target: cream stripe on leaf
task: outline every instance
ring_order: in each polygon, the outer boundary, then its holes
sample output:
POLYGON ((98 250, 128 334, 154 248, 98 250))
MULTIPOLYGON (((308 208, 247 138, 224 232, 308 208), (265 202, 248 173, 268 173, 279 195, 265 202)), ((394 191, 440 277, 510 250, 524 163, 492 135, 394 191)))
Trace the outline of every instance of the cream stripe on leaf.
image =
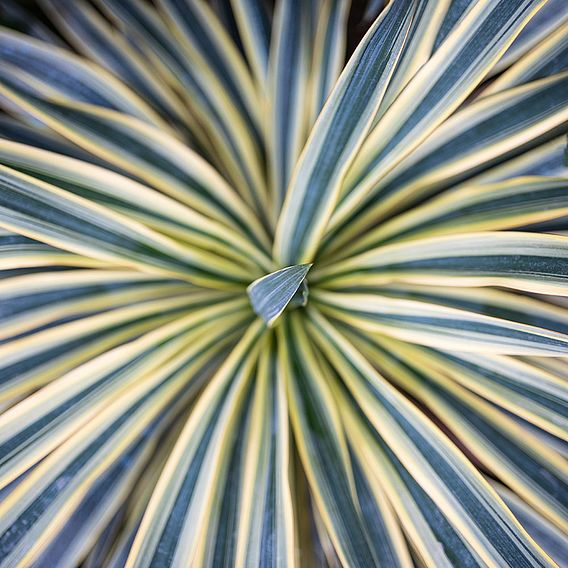
POLYGON ((297 312, 289 315, 278 328, 279 369, 285 379, 290 407, 290 418, 296 444, 315 504, 342 564, 355 567, 375 566, 377 562, 356 498, 354 481, 344 432, 332 394, 327 383, 325 370, 321 366, 301 324, 301 315, 297 312))
POLYGON ((568 7, 563 0, 547 0, 540 12, 533 18, 497 63, 491 71, 491 75, 495 75, 508 68, 534 47, 537 46, 559 29, 565 28, 568 21, 568 7))
POLYGON ((379 225, 376 229, 371 230, 352 247, 346 255, 359 253, 387 242, 412 240, 418 238, 482 231, 506 230, 530 225, 549 220, 560 219, 568 214, 568 178, 549 178, 541 176, 509 179, 499 183, 479 186, 467 184, 463 187, 445 192, 428 202, 379 225))
MULTIPOLYGON (((171 450, 172 440, 179 431, 180 413, 176 406, 171 406, 166 410, 172 414, 158 419, 159 423, 151 425, 147 434, 143 434, 133 446, 124 451, 120 459, 104 474, 91 485, 81 502, 61 526, 57 533, 49 538, 49 543, 38 558, 37 565, 74 566, 84 561, 84 568, 96 568, 109 553, 113 540, 123 528, 121 524, 129 510, 133 512, 132 501, 138 499, 143 503, 148 487, 155 479, 164 460, 164 450, 171 450)), ((193 384, 198 384, 202 377, 193 378, 193 384)), ((182 409, 181 418, 185 415, 182 409)))
MULTIPOLYGON (((140 93, 160 115, 171 123, 175 129, 179 129, 179 123, 189 121, 187 113, 171 89, 156 77, 149 60, 143 60, 128 44, 124 39, 112 32, 110 27, 92 6, 81 0, 66 2, 62 0, 41 0, 42 7, 69 42, 80 52, 93 59, 100 65, 106 68, 117 76, 135 92, 140 93)), ((187 136, 187 130, 182 128, 182 133, 187 136)), ((191 124, 186 125, 191 129, 191 124)))
POLYGON ((70 321, 119 307, 150 300, 195 293, 192 286, 180 281, 157 278, 141 273, 125 271, 101 270, 67 270, 63 276, 59 271, 28 274, 0 280, 0 308, 2 315, 3 326, 0 330, 0 342, 63 321, 70 321))
POLYGON ((390 335, 406 341, 444 349, 503 354, 550 356, 568 355, 568 335, 539 328, 453 308, 411 300, 389 298, 378 295, 324 292, 314 292, 313 298, 320 304, 323 312, 358 329, 363 329, 374 333, 390 335))
POLYGON ((369 129, 382 99, 394 66, 399 56, 416 6, 415 2, 407 0, 391 4, 371 27, 351 58, 328 99, 314 127, 293 175, 276 232, 274 251, 276 259, 284 265, 311 261, 338 197, 342 181, 369 129))
POLYGON ((568 177, 568 166, 564 161, 566 142, 566 136, 559 136, 550 141, 524 153, 517 157, 490 168, 470 179, 467 183, 478 184, 492 183, 516 177, 531 176, 568 177))
MULTIPOLYGON (((382 478, 375 477, 371 471, 365 469, 363 461, 366 457, 362 456, 359 461, 355 456, 358 440, 353 436, 353 444, 350 444, 351 461, 357 494, 363 520, 368 534, 380 566, 405 567, 413 566, 406 542, 402 533, 402 529, 382 487, 382 478)), ((350 431, 345 435, 350 438, 350 431)))
POLYGON ((185 353, 189 345, 213 345, 241 330, 250 317, 239 302, 231 302, 187 313, 129 343, 111 349, 62 375, 56 380, 14 406, 0 417, 2 428, 0 439, 0 487, 4 486, 41 459, 100 412, 113 400, 127 394, 141 382, 140 377, 162 369, 168 359, 180 352, 185 353), (225 316, 226 325, 221 330, 214 320, 225 316))
MULTIPOLYGON (((437 427, 378 373, 352 344, 315 311, 311 309, 309 331, 343 380, 348 390, 388 449, 439 508, 451 525, 486 566, 554 566, 551 561, 522 528, 475 468, 437 427)), ((475 565, 470 553, 470 562, 475 565)))
POLYGON ((188 403, 211 372, 209 366, 212 356, 226 343, 213 335, 194 342, 191 348, 176 354, 170 348, 170 358, 161 361, 160 369, 148 365, 145 373, 136 375, 136 385, 120 398, 108 401, 103 409, 40 464, 25 479, 1 504, 0 547, 3 553, 1 567, 17 563, 28 564, 44 550, 64 525, 69 514, 104 475, 109 474, 112 480, 113 467, 128 456, 130 451, 141 444, 140 437, 160 430, 162 424, 172 419, 188 403))
POLYGON ((226 479, 219 484, 215 501, 208 523, 205 557, 202 566, 294 565, 295 559, 293 518, 288 473, 287 451, 288 435, 287 415, 281 416, 287 405, 282 398, 283 384, 279 385, 280 395, 273 391, 275 398, 266 400, 269 389, 266 381, 276 379, 276 355, 267 338, 260 344, 264 352, 260 356, 256 371, 255 384, 247 395, 246 405, 235 427, 234 446, 226 450, 227 468, 226 479), (253 443, 252 447, 248 445, 251 433, 256 439, 259 433, 265 438, 275 436, 271 449, 253 443), (277 425, 268 417, 268 423, 258 423, 259 412, 271 414, 277 425), (264 468, 263 474, 256 476, 249 466, 264 468), (249 517, 256 512, 260 513, 258 517, 249 517), (247 523, 247 516, 253 525, 247 523))
POLYGON ((502 499, 525 528, 544 550, 561 566, 568 564, 568 552, 565 545, 565 535, 544 518, 536 512, 514 493, 502 485, 494 482, 492 485, 502 499))
POLYGON ((380 341, 380 349, 364 339, 351 339, 382 373, 431 410, 455 435, 459 434, 460 442, 483 465, 511 487, 521 496, 563 531, 568 529, 567 515, 568 501, 568 465, 553 451, 547 450, 535 436, 528 433, 502 412, 460 386, 448 381, 443 372, 433 369, 422 359, 420 351, 413 347, 390 341, 380 341))
POLYGON ((259 222, 252 212, 214 168, 189 148, 168 134, 125 115, 111 111, 98 109, 90 105, 72 106, 63 103, 43 99, 24 91, 8 78, 0 78, 7 87, 0 86, 0 91, 19 106, 26 109, 60 134, 99 157, 106 160, 137 178, 206 215, 225 224, 238 228, 256 242, 266 243, 266 236, 259 222))
POLYGON ((283 0, 276 6, 269 56, 268 83, 269 117, 267 121, 267 146, 269 170, 269 180, 272 193, 272 217, 277 220, 295 166, 305 141, 308 126, 307 105, 307 96, 311 39, 310 34, 310 3, 299 0, 283 0))
POLYGON ((375 287, 397 282, 447 286, 501 286, 531 292, 564 296, 568 296, 568 237, 532 233, 512 232, 484 232, 426 238, 377 248, 339 263, 334 266, 320 269, 316 266, 311 273, 310 281, 332 288, 375 287))
POLYGON ((4 229, 0 228, 0 278, 33 272, 56 271, 64 267, 93 268, 106 267, 106 263, 58 249, 45 244, 4 229))
POLYGON ((125 112, 144 120, 162 125, 155 112, 141 99, 105 70, 90 62, 61 49, 5 28, 0 28, 0 55, 4 63, 20 68, 50 88, 56 90, 69 99, 125 112))
POLYGON ((566 25, 562 25, 553 33, 546 37, 531 50, 495 79, 482 93, 483 97, 515 86, 533 81, 565 71, 568 66, 568 29, 566 25))
POLYGON ((114 210, 140 221, 158 231, 192 244, 200 248, 233 258, 242 263, 252 264, 253 271, 256 263, 265 270, 270 270, 271 260, 240 233, 196 212, 188 206, 151 189, 133 180, 99 167, 56 154, 6 140, 0 140, 0 162, 46 181, 80 196, 105 205, 114 210))
POLYGON ((231 115, 228 119, 228 127, 234 130, 232 145, 244 146, 239 159, 243 173, 243 181, 237 185, 251 206, 257 210, 258 215, 266 221, 269 199, 263 168, 264 155, 262 130, 263 124, 263 101, 257 92, 252 77, 241 52, 207 3, 200 0, 159 0, 158 2, 177 39, 184 57, 191 66, 202 70, 197 76, 200 81, 204 78, 205 88, 211 93, 222 94, 224 107, 230 107, 231 115))
POLYGON ((170 322, 185 316, 201 305, 219 298, 201 294, 194 294, 160 299, 159 292, 152 301, 138 302, 133 305, 91 315, 86 314, 84 318, 60 322, 56 321, 33 333, 24 334, 4 343, 0 347, 3 359, 0 367, 2 371, 2 379, 0 383, 0 400, 8 400, 34 390, 98 355, 125 343, 170 322))
POLYGON ((544 0, 480 0, 456 26, 430 60, 422 66, 374 128, 365 141, 354 162, 343 191, 343 196, 331 220, 331 224, 335 226, 342 221, 369 195, 375 191, 377 182, 387 174, 407 156, 455 110, 475 88, 529 20, 543 4, 544 0))
POLYGON ((41 566, 74 566, 81 563, 85 568, 96 568, 91 555, 100 560, 104 553, 109 537, 115 534, 117 521, 121 510, 123 510, 131 488, 139 482, 140 474, 144 475, 163 436, 162 430, 167 429, 169 425, 167 421, 163 421, 160 425, 141 437, 138 442, 124 452, 119 460, 97 479, 87 490, 79 505, 71 513, 67 520, 61 524, 57 534, 49 537, 49 541, 38 556, 37 564, 41 566))
POLYGON ((502 319, 534 326, 568 335, 568 310, 552 303, 510 291, 487 288, 478 288, 433 286, 406 284, 382 286, 379 294, 389 297, 401 298, 442 305, 502 319))
MULTIPOLYGON (((483 563, 473 550, 443 514, 443 509, 436 504, 428 494, 412 476, 412 468, 408 469, 400 462, 354 402, 349 395, 343 394, 339 399, 339 405, 353 450, 359 457, 360 462, 375 491, 382 487, 390 505, 396 515, 396 519, 412 547, 412 556, 425 566, 439 568, 451 568, 455 566, 479 566, 483 563)), ((408 552, 403 558, 402 566, 414 566, 415 564, 407 559, 408 552)), ((406 542, 402 541, 402 547, 406 547, 406 542)))
POLYGON ((413 152, 376 184, 371 195, 346 218, 329 229, 327 239, 330 252, 340 250, 359 233, 394 213, 411 206, 430 195, 438 193, 506 158, 510 158, 556 136, 565 129, 565 124, 568 119, 568 73, 563 73, 474 102, 453 115, 413 152))
POLYGON ((111 263, 189 280, 198 284, 206 284, 212 287, 224 288, 247 282, 250 272, 225 259, 184 246, 100 205, 0 165, 0 226, 63 249, 111 263))
POLYGON ((253 205, 263 203, 264 195, 262 188, 263 178, 258 144, 229 95, 206 65, 191 64, 186 53, 178 44, 163 21, 149 5, 132 0, 98 0, 105 12, 122 27, 128 30, 128 36, 134 47, 142 45, 144 50, 161 64, 170 81, 177 85, 177 89, 194 113, 203 130, 200 140, 211 143, 218 166, 229 176, 244 197, 253 205))
POLYGON ((232 9, 248 61, 251 67, 261 92, 266 90, 268 75, 270 40, 270 24, 265 5, 261 0, 230 0, 232 9))
POLYGON ((133 544, 126 564, 128 568, 154 566, 163 568, 185 564, 204 566, 211 566, 211 542, 208 538, 216 525, 215 520, 222 488, 227 478, 229 457, 234 444, 233 436, 227 435, 237 428, 250 392, 251 380, 257 364, 258 350, 262 342, 258 341, 262 333, 262 324, 258 321, 253 323, 211 380, 195 404, 159 479, 133 544))
POLYGON ((421 359, 434 370, 442 373, 447 377, 513 414, 561 439, 568 440, 568 395, 566 391, 564 379, 554 374, 512 357, 484 354, 422 350, 421 359))
POLYGON ((69 142, 65 138, 61 137, 41 124, 30 125, 5 115, 0 115, 0 138, 13 142, 23 144, 33 148, 41 148, 56 153, 76 158, 80 160, 103 165, 107 168, 113 170, 112 166, 69 142))
MULTIPOLYGON (((327 365, 324 359, 320 358, 320 364, 327 369, 326 378, 328 379, 343 422, 345 426, 345 436, 347 440, 351 465, 353 472, 353 482, 364 525, 369 536, 369 541, 374 552, 378 565, 409 568, 413 566, 407 544, 402 533, 402 528, 395 514, 394 504, 397 514, 406 506, 398 502, 391 501, 391 496, 387 496, 388 491, 385 485, 385 471, 369 467, 368 455, 363 450, 364 443, 355 433, 356 429, 350 422, 354 408, 351 400, 345 400, 345 408, 342 404, 346 393, 337 376, 327 365)), ((414 510, 413 516, 417 515, 414 510)))
POLYGON ((439 27, 433 47, 433 51, 436 51, 456 25, 475 4, 475 0, 451 0, 443 19, 439 27))
MULTIPOLYGON (((18 313, 12 318, 7 317, 7 324, 2 334, 0 351, 5 359, 1 366, 0 401, 9 403, 56 379, 64 373, 110 349, 125 343, 189 313, 192 307, 188 301, 170 297, 172 291, 157 286, 140 289, 125 287, 121 292, 93 295, 52 305, 46 304, 34 310, 32 300, 29 312, 18 313)), ((24 298, 15 298, 12 302, 17 308, 32 299, 24 296, 24 298)), ((1 302, 2 310, 10 314, 10 310, 1 302)))
POLYGON ((408 35, 402 54, 387 88, 383 102, 374 120, 373 124, 377 123, 404 87, 422 66, 431 56, 435 40, 440 27, 446 16, 451 0, 419 0, 415 16, 408 35))
POLYGON ((239 492, 239 514, 237 526, 235 565, 244 566, 296 566, 294 524, 289 475, 289 439, 288 406, 283 377, 278 371, 276 348, 271 336, 260 356, 249 421, 246 428, 246 438, 239 492))
MULTIPOLYGON (((125 522, 121 526, 115 540, 109 543, 109 550, 105 557, 109 568, 120 568, 124 567, 129 551, 157 481, 187 419, 187 411, 182 413, 157 449, 141 479, 134 487, 126 507, 122 510, 122 518, 125 522)), ((96 554, 96 548, 91 551, 92 558, 85 568, 96 568, 101 556, 96 554)))
POLYGON ((564 359, 545 359, 538 357, 523 357, 522 360, 538 368, 554 374, 565 379, 568 379, 568 362, 564 359))
POLYGON ((314 24, 316 28, 313 51, 313 59, 310 70, 310 110, 309 125, 313 124, 317 118, 336 82, 343 68, 346 56, 347 40, 347 25, 352 0, 323 0, 318 7, 317 20, 314 24))
POLYGON ((248 67, 237 47, 208 4, 202 0, 159 0, 158 4, 162 9, 182 47, 189 58, 189 62, 203 67, 205 62, 208 72, 214 75, 243 118, 245 123, 255 139, 260 142, 260 125, 261 115, 258 96, 248 67))
POLYGON ((45 330, 11 339, 10 343, 3 343, 0 350, 6 357, 1 366, 2 378, 0 385, 0 401, 8 402, 28 394, 57 378, 63 373, 110 349, 136 338, 142 333, 150 331, 189 312, 188 307, 176 305, 172 308, 167 301, 161 300, 160 305, 152 304, 135 309, 115 309, 111 315, 89 315, 83 320, 64 323, 53 328, 48 323, 45 330), (52 341, 62 343, 53 345, 52 341))

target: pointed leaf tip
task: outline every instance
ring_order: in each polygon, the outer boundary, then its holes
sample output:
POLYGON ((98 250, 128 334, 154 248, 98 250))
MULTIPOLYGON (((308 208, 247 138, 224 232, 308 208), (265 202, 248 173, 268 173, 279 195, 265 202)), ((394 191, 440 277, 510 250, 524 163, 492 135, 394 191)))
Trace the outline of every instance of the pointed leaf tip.
MULTIPOLYGON (((270 328, 289 304, 302 284, 312 264, 293 265, 281 269, 256 280, 248 286, 247 290, 251 304, 255 313, 261 317, 270 328)), ((304 292, 304 296, 307 296, 307 286, 304 292)))

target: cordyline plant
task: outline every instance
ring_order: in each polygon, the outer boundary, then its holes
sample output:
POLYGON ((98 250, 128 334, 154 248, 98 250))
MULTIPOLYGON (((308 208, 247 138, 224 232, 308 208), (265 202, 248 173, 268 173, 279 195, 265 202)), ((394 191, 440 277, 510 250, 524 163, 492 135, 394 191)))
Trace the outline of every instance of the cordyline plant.
POLYGON ((199 0, 42 0, 40 11, 28 12, 19 1, 3 0, 5 26, 0 33, 0 262, 0 567, 339 566, 523 567, 567 565, 568 313, 568 176, 563 165, 568 104, 568 3, 560 0, 393 0, 381 11, 369 2, 370 27, 350 57, 345 57, 350 6, 343 0, 278 0, 273 8, 257 0, 206 3, 199 0))

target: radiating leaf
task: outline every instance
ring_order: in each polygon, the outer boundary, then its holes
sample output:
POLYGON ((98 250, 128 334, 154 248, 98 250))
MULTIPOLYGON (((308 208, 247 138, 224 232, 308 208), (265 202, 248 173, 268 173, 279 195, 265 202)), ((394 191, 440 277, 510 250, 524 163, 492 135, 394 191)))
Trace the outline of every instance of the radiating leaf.
POLYGON ((243 565, 290 566, 295 565, 294 534, 294 521, 290 491, 289 468, 289 443, 288 406, 283 378, 278 372, 275 344, 267 344, 260 357, 250 416, 247 426, 243 471, 239 490, 240 498, 238 529, 235 561, 243 565))
POLYGON ((432 236, 483 231, 506 230, 530 225, 568 215, 568 178, 549 178, 542 176, 515 178, 498 183, 479 186, 467 184, 460 188, 445 192, 438 197, 432 199, 425 205, 416 207, 407 213, 396 216, 392 221, 388 221, 366 234, 352 251, 361 252, 382 243, 432 236))
POLYGON ((415 6, 414 1, 393 2, 374 23, 351 58, 330 96, 314 127, 294 173, 279 222, 275 239, 274 250, 276 258, 284 264, 311 261, 325 227, 335 205, 344 176, 363 142, 382 99, 394 65, 399 57, 415 6))
MULTIPOLYGON (((521 527, 478 472, 456 447, 415 407, 376 372, 360 353, 324 319, 312 310, 309 330, 344 381, 348 390, 384 444, 400 463, 441 510, 459 536, 482 562, 492 565, 515 563, 521 566, 552 566, 551 562, 521 527)), ((477 563, 471 552, 453 550, 452 555, 458 554, 457 564, 477 563)))
POLYGON ((247 57, 255 75, 257 82, 261 89, 265 89, 268 76, 268 65, 270 38, 270 28, 269 17, 262 1, 258 0, 231 0, 231 4, 239 31, 240 36, 243 42, 247 57))
POLYGON ((351 0, 322 0, 318 12, 316 25, 316 34, 314 39, 313 58, 310 75, 310 94, 311 98, 310 109, 310 125, 314 123, 318 116, 334 86, 343 68, 346 56, 347 28, 351 0))
POLYGON ((303 146, 307 135, 307 92, 309 65, 310 20, 309 3, 298 0, 283 0, 278 3, 274 18, 274 27, 271 38, 269 66, 268 98, 270 102, 269 112, 268 149, 272 198, 272 217, 276 219, 283 203, 293 170, 303 146))
POLYGON ((320 303, 324 312, 357 328, 380 334, 386 334, 406 341, 444 349, 491 353, 549 356, 559 356, 568 354, 568 335, 539 328, 470 312, 412 300, 394 299, 378 295, 316 292, 313 298, 320 303))
POLYGON ((0 140, 0 162, 60 187, 72 193, 102 204, 116 211, 139 221, 164 234, 189 243, 203 249, 212 251, 248 264, 254 257, 255 263, 268 270, 272 264, 264 254, 239 232, 198 213, 186 205, 133 180, 102 168, 53 153, 33 148, 23 144, 0 140))
POLYGON ((393 282, 411 282, 430 285, 477 286, 502 286, 540 293, 558 294, 564 296, 568 294, 568 237, 516 232, 484 232, 453 236, 435 237, 380 247, 339 263, 332 267, 314 271, 311 280, 333 287, 361 287, 382 285, 393 282))
POLYGON ((382 342, 380 350, 364 340, 358 345, 369 359, 391 380, 403 388, 437 415, 477 460, 510 486, 533 506, 560 528, 566 530, 566 508, 568 503, 564 497, 567 493, 568 469, 556 453, 543 447, 537 437, 526 432, 511 419, 493 406, 465 389, 448 380, 443 371, 433 369, 422 359, 420 349, 390 341, 382 342))
POLYGON ((136 384, 143 388, 141 376, 151 376, 164 366, 168 359, 185 350, 191 340, 198 349, 221 342, 221 338, 241 329, 244 322, 250 321, 250 316, 234 303, 222 304, 187 313, 125 345, 107 347, 106 352, 66 372, 61 372, 56 380, 2 414, 0 421, 2 428, 0 439, 0 486, 4 486, 48 454, 72 433, 85 424, 117 397, 122 404, 128 403, 128 397, 120 397, 136 384), (223 314, 230 315, 226 320, 227 329, 215 329, 214 318, 223 314), (207 325, 208 318, 214 322, 207 325))
POLYGON ((378 222, 452 186, 483 170, 506 157, 510 158, 519 153, 558 135, 568 117, 568 73, 551 77, 474 102, 457 112, 438 128, 431 136, 376 183, 372 194, 339 224, 332 221, 327 240, 334 243, 326 246, 331 251, 345 254, 356 236, 378 222))
POLYGON ((343 431, 331 392, 324 379, 324 374, 301 326, 299 318, 291 315, 278 329, 279 369, 285 378, 290 407, 290 416, 296 444, 318 509, 339 557, 346 566, 373 566, 376 562, 363 523, 360 509, 354 498, 354 482, 343 431))
POLYGON ((176 139, 161 131, 125 115, 111 111, 100 110, 90 106, 72 106, 59 102, 48 101, 23 91, 13 82, 6 79, 7 88, 0 86, 0 90, 13 101, 28 110, 55 130, 90 152, 106 160, 172 197, 219 221, 241 228, 255 240, 266 238, 258 221, 225 180, 202 158, 176 139))
POLYGON ((543 0, 479 0, 458 23, 429 61, 420 69, 368 136, 355 161, 343 192, 343 199, 331 221, 334 226, 346 218, 361 201, 375 190, 377 182, 387 174, 457 108, 481 81, 496 60, 500 57, 530 19, 543 4, 543 0))
POLYGON ((260 345, 257 341, 262 330, 262 325, 258 322, 252 325, 212 379, 197 401, 159 480, 131 549, 126 566, 169 566, 178 564, 182 558, 200 565, 212 551, 210 538, 215 536, 216 520, 216 510, 220 496, 219 490, 227 480, 229 455, 235 439, 228 434, 237 426, 250 389, 250 380, 255 368, 260 345))
POLYGON ((4 63, 21 67, 32 76, 74 100, 123 111, 143 119, 152 121, 156 115, 146 103, 100 67, 96 67, 91 63, 47 43, 38 41, 2 27, 0 31, 0 52, 4 63))
MULTIPOLYGON (((69 42, 79 51, 90 57, 112 72, 136 92, 142 94, 147 101, 151 102, 152 106, 178 130, 179 122, 191 124, 191 119, 171 89, 159 80, 149 60, 141 58, 122 37, 112 32, 112 28, 92 6, 82 0, 67 3, 63 0, 42 0, 42 5, 49 16, 69 42)), ((187 136, 186 129, 181 130, 187 136)))
POLYGON ((192 350, 186 350, 169 361, 163 361, 161 370, 135 376, 138 385, 131 389, 128 397, 120 397, 106 404, 76 435, 72 436, 45 460, 3 501, 1 506, 0 539, 4 563, 29 562, 36 558, 41 551, 48 546, 55 527, 63 527, 68 515, 69 503, 78 503, 82 495, 95 487, 102 474, 116 475, 112 468, 140 445, 140 436, 153 434, 165 421, 174 417, 195 394, 196 389, 208 375, 207 363, 211 355, 211 347, 216 351, 221 344, 215 338, 209 337, 209 350, 204 348, 207 341, 195 344, 192 350), (188 378, 194 379, 188 385, 188 378))

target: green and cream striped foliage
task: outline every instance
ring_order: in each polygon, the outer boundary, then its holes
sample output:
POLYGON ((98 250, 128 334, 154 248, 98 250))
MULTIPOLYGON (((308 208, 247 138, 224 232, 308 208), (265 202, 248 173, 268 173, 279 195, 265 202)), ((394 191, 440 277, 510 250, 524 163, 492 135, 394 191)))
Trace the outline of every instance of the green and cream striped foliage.
POLYGON ((568 3, 564 0, 275 0, 3 0, 0 4, 0 474, 0 568, 401 567, 568 567, 568 168, 565 161, 568 126, 568 3))

